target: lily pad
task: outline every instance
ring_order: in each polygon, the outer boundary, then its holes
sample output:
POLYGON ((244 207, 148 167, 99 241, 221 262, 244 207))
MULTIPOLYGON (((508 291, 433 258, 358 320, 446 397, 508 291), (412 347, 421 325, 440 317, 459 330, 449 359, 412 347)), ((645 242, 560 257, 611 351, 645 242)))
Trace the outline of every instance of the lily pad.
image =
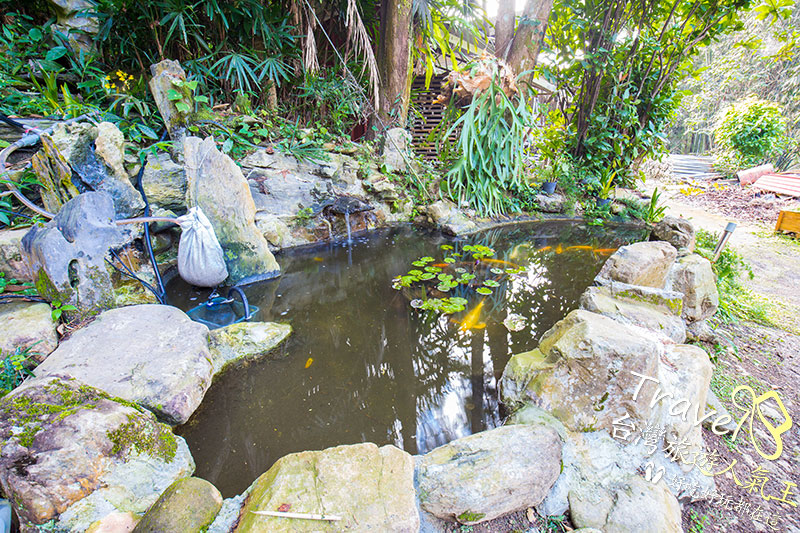
POLYGON ((484 295, 489 295, 493 293, 494 292, 490 289, 485 287, 481 287, 477 289, 476 288, 476 292, 479 294, 484 295))
POLYGON ((510 331, 515 332, 523 330, 527 324, 527 319, 521 315, 513 313, 509 313, 505 320, 503 322, 504 326, 510 331))

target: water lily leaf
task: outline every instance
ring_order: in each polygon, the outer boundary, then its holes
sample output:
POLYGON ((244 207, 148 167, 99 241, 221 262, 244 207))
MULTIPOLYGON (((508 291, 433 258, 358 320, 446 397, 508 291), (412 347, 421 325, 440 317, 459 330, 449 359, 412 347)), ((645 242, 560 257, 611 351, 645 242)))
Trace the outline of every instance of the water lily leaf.
POLYGON ((465 268, 461 267, 457 267, 456 269, 455 267, 455 272, 460 273, 466 273, 467 271, 465 268))
POLYGON ((432 273, 428 272, 421 274, 420 279, 425 281, 428 280, 432 279, 436 276, 432 273))
POLYGON ((521 315, 513 313, 509 313, 503 323, 508 330, 514 332, 520 331, 526 327, 527 319, 521 315))
POLYGON ((451 275, 442 273, 437 276, 437 279, 444 282, 446 281, 448 282, 452 280, 453 278, 453 276, 451 275))
POLYGON ((410 270, 408 273, 408 275, 416 276, 420 276, 423 275, 423 272, 419 270, 410 270))
POLYGON ((489 295, 492 294, 493 291, 490 289, 485 287, 481 287, 475 290, 479 294, 485 295, 489 295))
POLYGON ((418 309, 422 307, 423 303, 424 302, 420 299, 413 299, 415 300, 411 300, 410 304, 412 308, 418 309))
POLYGON ((423 267, 427 264, 426 263, 420 260, 416 260, 418 261, 413 261, 411 265, 419 267, 423 267))
POLYGON ((430 266, 426 266, 425 269, 426 271, 431 273, 438 274, 442 269, 438 267, 430 266))
POLYGON ((446 257, 444 260, 445 263, 452 264, 456 262, 455 258, 451 257, 446 257))
POLYGON ((498 275, 504 274, 505 272, 501 269, 494 267, 490 269, 491 272, 498 275))
POLYGON ((451 288, 450 284, 445 283, 441 283, 437 285, 437 290, 444 292, 448 292, 452 287, 451 288))
POLYGON ((488 287, 499 287, 500 284, 497 282, 493 280, 485 280, 483 284, 488 287))
POLYGON ((421 261, 426 262, 426 263, 435 261, 436 260, 432 257, 428 256, 418 259, 421 261))
POLYGON ((443 245, 442 245, 439 247, 443 250, 453 250, 453 246, 445 244, 443 245))

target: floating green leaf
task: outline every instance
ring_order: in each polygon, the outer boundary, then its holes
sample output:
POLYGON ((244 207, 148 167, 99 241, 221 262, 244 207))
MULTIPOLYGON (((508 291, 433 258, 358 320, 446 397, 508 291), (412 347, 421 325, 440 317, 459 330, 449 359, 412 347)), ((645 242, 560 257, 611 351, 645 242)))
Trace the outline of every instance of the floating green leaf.
POLYGON ((499 287, 500 284, 496 281, 492 280, 486 280, 482 283, 486 286, 489 287, 499 287))
POLYGON ((481 287, 475 290, 479 294, 485 295, 489 295, 492 294, 493 291, 490 289, 485 287, 481 287))

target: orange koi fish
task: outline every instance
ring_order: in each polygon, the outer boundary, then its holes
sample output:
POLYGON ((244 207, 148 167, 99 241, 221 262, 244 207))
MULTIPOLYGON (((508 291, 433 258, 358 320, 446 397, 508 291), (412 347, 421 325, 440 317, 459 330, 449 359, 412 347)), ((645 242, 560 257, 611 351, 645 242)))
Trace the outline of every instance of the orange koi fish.
POLYGON ((462 331, 466 331, 474 329, 482 329, 486 327, 485 323, 479 321, 481 312, 484 304, 485 298, 484 298, 460 321, 452 320, 459 324, 459 329, 462 331))
POLYGON ((513 268, 520 268, 520 266, 516 264, 506 261, 497 259, 489 258, 481 258, 479 261, 483 263, 492 264, 497 264, 507 266, 513 268))

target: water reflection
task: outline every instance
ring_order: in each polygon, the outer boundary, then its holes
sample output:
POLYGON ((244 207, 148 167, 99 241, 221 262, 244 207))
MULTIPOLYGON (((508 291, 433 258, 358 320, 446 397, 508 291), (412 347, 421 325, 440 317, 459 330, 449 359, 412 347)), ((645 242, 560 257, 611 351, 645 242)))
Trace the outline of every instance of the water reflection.
MULTIPOLYGON (((440 257, 439 245, 449 241, 437 234, 422 234, 405 229, 384 232, 367 240, 354 238, 354 244, 280 255, 284 274, 279 280, 246 288, 247 296, 261 311, 257 319, 291 323, 294 331, 277 361, 263 362, 228 371, 208 392, 202 406, 179 432, 186 438, 197 463, 197 474, 215 483, 226 497, 240 493, 278 458, 291 452, 369 441, 380 445, 392 443, 413 454, 423 453, 446 442, 502 423, 496 385, 511 354, 534 348, 538 337, 571 309, 606 257, 591 250, 614 248, 638 237, 637 232, 619 230, 609 233, 572 225, 543 223, 486 232, 452 245, 481 244, 495 248, 498 259, 527 267, 525 273, 506 277, 492 295, 486 297, 479 317, 485 328, 464 330, 450 318, 412 310, 406 294, 391 289, 391 278, 409 270, 411 261, 425 254, 440 257), (510 333, 502 323, 509 312, 528 318, 527 328, 510 333), (580 245, 590 249, 565 250, 580 245)), ((184 308, 192 307, 195 293, 178 282, 169 287, 174 303, 184 308)), ((468 312, 485 297, 460 289, 469 300, 468 312)))

